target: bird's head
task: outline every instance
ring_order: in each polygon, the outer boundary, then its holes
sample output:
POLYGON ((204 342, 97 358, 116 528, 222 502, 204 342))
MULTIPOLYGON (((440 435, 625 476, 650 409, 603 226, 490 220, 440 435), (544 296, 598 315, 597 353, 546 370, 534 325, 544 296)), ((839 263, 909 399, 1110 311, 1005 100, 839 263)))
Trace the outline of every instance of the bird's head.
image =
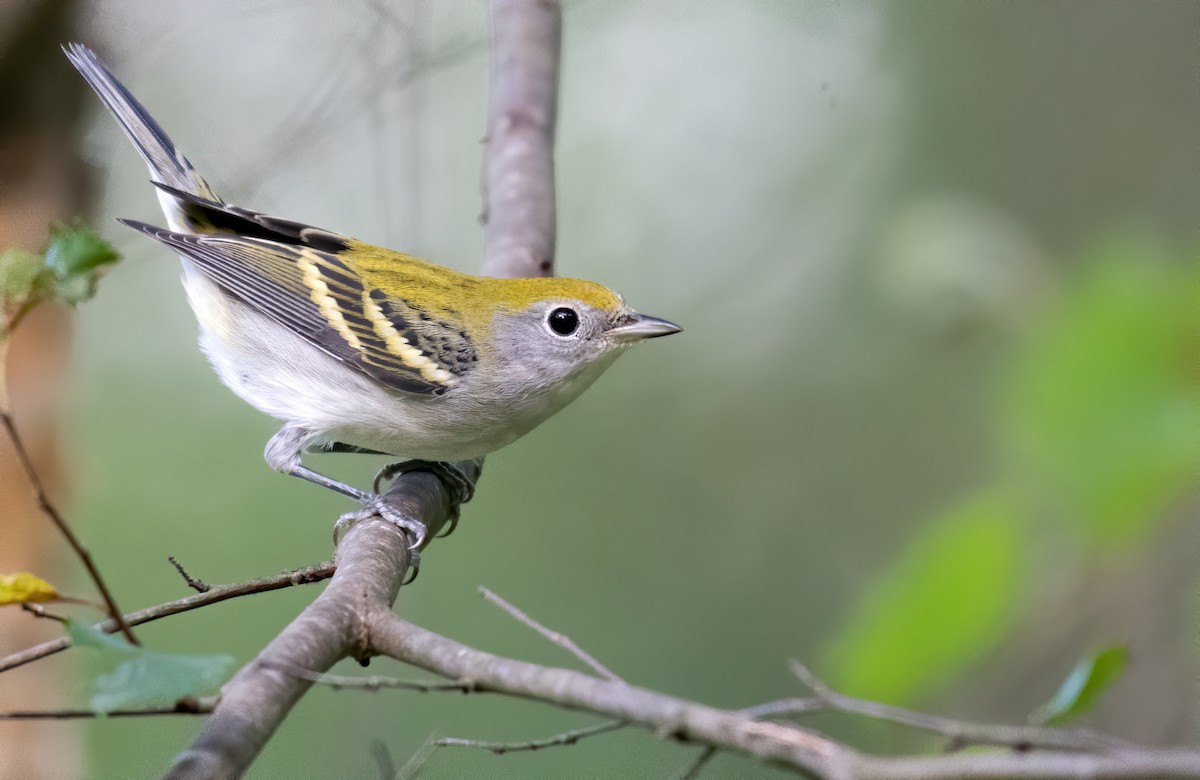
POLYGON ((621 297, 607 287, 590 281, 560 278, 494 279, 485 293, 496 306, 489 327, 489 340, 500 363, 510 370, 529 372, 529 381, 544 387, 581 376, 593 379, 618 355, 627 348, 644 340, 681 332, 680 327, 668 321, 636 312, 627 306, 621 297))

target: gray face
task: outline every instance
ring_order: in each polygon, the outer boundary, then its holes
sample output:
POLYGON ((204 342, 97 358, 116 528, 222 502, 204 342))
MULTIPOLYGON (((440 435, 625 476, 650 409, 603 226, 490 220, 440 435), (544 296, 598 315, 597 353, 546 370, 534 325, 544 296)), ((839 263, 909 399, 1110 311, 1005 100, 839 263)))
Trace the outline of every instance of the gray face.
MULTIPOLYGON (((569 299, 558 299, 539 303, 519 313, 498 315, 493 325, 493 332, 499 353, 496 357, 507 380, 523 386, 524 392, 536 391, 573 377, 589 367, 600 369, 611 361, 627 343, 612 338, 609 332, 615 323, 610 315, 580 301, 569 299)), ((621 316, 628 316, 628 312, 621 312, 621 316)))

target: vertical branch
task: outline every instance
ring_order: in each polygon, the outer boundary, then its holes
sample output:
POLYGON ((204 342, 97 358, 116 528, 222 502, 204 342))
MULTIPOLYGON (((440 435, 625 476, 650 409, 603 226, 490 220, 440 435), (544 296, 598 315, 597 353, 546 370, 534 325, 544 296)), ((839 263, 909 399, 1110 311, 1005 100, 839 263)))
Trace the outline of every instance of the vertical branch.
POLYGON ((553 148, 556 124, 561 36, 561 10, 557 0, 492 0, 492 73, 487 133, 485 137, 484 190, 485 245, 483 274, 502 277, 553 276, 556 228, 553 148))

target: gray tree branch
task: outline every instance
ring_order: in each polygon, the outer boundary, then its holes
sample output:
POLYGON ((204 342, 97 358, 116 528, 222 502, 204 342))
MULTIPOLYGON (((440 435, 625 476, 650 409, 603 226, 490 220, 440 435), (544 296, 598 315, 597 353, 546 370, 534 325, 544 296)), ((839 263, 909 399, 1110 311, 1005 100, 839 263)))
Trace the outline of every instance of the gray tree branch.
MULTIPOLYGON (((374 651, 461 683, 470 683, 475 690, 501 693, 609 717, 653 732, 657 737, 697 743, 749 756, 823 780, 942 780, 946 778, 1159 778, 1200 778, 1200 751, 1135 747, 1125 743, 1096 742, 1097 752, 1056 753, 1015 750, 985 754, 960 754, 925 757, 874 757, 810 731, 790 725, 758 721, 755 709, 728 711, 576 671, 532 664, 476 650, 407 622, 390 612, 381 615, 371 633, 374 651)), ((958 722, 942 719, 951 736, 957 734, 958 722)), ((975 725, 971 736, 983 737, 984 727, 975 725)), ((933 731, 934 718, 922 722, 933 731)), ((1002 735, 1007 727, 999 726, 996 733, 1002 735)))
POLYGON ((484 142, 484 205, 485 245, 484 274, 501 277, 553 276, 556 231, 554 156, 561 36, 561 10, 557 0, 492 0, 492 69, 488 124, 484 142))
POLYGON ((373 650, 455 681, 469 681, 476 689, 506 694, 598 714, 645 727, 660 737, 714 745, 803 770, 814 777, 836 777, 830 771, 839 757, 850 750, 833 741, 799 728, 748 719, 734 712, 698 704, 618 681, 599 678, 580 672, 501 657, 460 644, 408 622, 389 612, 373 627, 372 635, 373 650))
MULTIPOLYGON (((389 614, 411 562, 408 536, 395 525, 374 517, 349 529, 337 549, 337 568, 328 588, 223 687, 218 703, 192 746, 178 756, 165 777, 190 780, 239 777, 247 769, 295 704, 313 684, 312 680, 288 672, 294 667, 322 673, 344 657, 367 658, 372 654, 370 635, 379 612, 389 614)), ((384 495, 389 502, 407 516, 423 518, 432 539, 442 528, 453 510, 445 485, 434 473, 416 470, 399 476, 384 495)), ((472 478, 479 476, 477 463, 458 464, 472 478)))

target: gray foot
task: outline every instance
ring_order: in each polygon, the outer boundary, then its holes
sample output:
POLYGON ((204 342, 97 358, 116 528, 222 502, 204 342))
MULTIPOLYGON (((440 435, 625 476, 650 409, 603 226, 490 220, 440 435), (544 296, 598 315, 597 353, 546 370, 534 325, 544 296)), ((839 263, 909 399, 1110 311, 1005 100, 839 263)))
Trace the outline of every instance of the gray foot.
POLYGON ((448 536, 457 528, 460 512, 460 506, 468 502, 474 497, 475 483, 455 463, 419 460, 415 459, 388 464, 376 475, 373 485, 375 491, 379 494, 381 483, 392 480, 405 473, 417 470, 427 470, 435 474, 442 481, 449 493, 452 506, 451 513, 446 528, 439 534, 439 538, 448 536))
POLYGON ((379 516, 406 532, 412 541, 409 547, 411 553, 412 565, 416 565, 419 549, 423 546, 429 529, 422 521, 407 516, 389 504, 380 495, 374 495, 366 500, 360 509, 342 515, 334 525, 334 544, 337 545, 342 535, 351 527, 357 523, 375 516, 379 516))

